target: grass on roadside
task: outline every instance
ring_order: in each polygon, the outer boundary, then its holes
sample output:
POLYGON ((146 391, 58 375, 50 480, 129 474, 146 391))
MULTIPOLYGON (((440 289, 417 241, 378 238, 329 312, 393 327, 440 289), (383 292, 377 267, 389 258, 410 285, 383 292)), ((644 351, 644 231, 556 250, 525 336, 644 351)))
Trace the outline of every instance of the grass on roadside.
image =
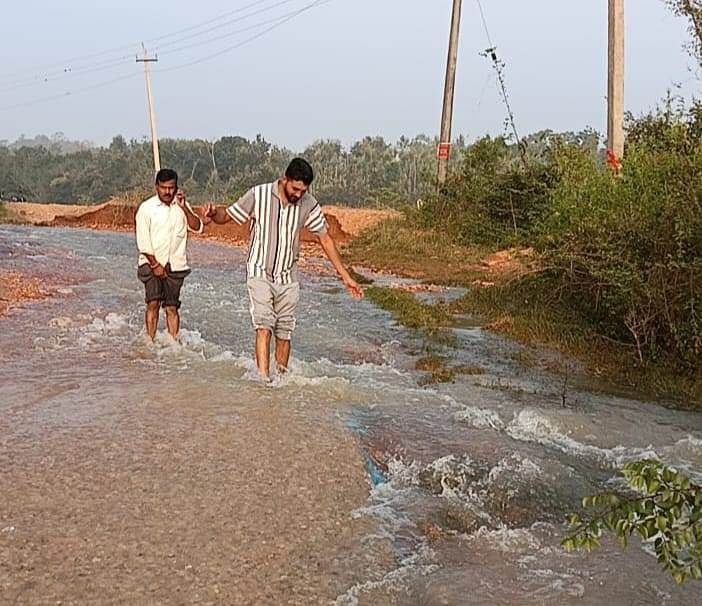
POLYGON ((374 269, 380 269, 445 285, 459 285, 470 281, 475 274, 475 269, 471 266, 483 257, 484 250, 467 248, 452 243, 446 234, 428 230, 416 230, 406 218, 399 218, 385 221, 364 232, 344 250, 344 256, 348 263, 364 265, 374 269))
MULTIPOLYGON (((662 360, 641 364, 632 345, 617 342, 598 334, 594 326, 574 310, 553 300, 553 292, 540 292, 536 281, 508 276, 501 282, 499 276, 481 274, 480 261, 488 251, 463 247, 450 243, 445 235, 413 228, 407 219, 392 219, 364 233, 346 249, 345 256, 349 261, 377 269, 396 272, 401 275, 423 279, 439 285, 454 285, 469 288, 468 295, 448 306, 434 306, 421 303, 410 293, 393 289, 371 287, 366 290, 369 299, 393 313, 401 324, 422 331, 432 339, 447 335, 439 329, 451 325, 451 314, 468 314, 482 317, 486 322, 485 327, 527 345, 544 346, 581 360, 595 376, 657 398, 671 399, 678 408, 698 408, 702 402, 702 377, 683 369, 672 360, 662 360), (472 282, 481 279, 497 283, 493 286, 474 288, 472 282)), ((452 381, 456 373, 445 364, 433 369, 427 369, 429 382, 452 381)))
POLYGON ((615 383, 623 384, 639 392, 658 398, 671 398, 678 408, 698 408, 702 402, 702 377, 681 368, 672 360, 660 359, 655 362, 640 363, 633 345, 617 342, 600 335, 586 319, 550 300, 549 293, 539 293, 535 287, 517 282, 471 290, 462 298, 451 305, 450 310, 455 313, 471 314, 481 316, 487 321, 486 328, 505 335, 525 344, 545 346, 583 361, 594 375, 615 383))
POLYGON ((392 313, 400 324, 408 328, 419 331, 428 342, 438 345, 455 346, 457 341, 454 335, 447 329, 452 323, 452 317, 442 305, 430 305, 419 301, 412 293, 392 288, 371 286, 365 290, 367 298, 380 307, 392 313))

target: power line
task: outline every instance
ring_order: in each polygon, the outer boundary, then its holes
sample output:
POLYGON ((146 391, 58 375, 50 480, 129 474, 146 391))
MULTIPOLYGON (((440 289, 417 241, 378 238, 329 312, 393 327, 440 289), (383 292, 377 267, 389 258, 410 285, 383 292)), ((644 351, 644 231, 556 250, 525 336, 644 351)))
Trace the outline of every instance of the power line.
POLYGON ((274 18, 263 21, 231 32, 202 41, 194 42, 190 44, 171 49, 162 54, 169 56, 173 54, 194 48, 207 45, 212 44, 221 40, 233 37, 234 35, 247 32, 273 23, 277 23, 290 16, 296 16, 298 11, 293 11, 274 18))
POLYGON ((56 94, 8 106, 0 107, 0 111, 8 111, 14 109, 22 108, 39 104, 64 98, 70 96, 75 96, 90 91, 105 87, 115 83, 142 75, 138 72, 125 74, 109 80, 93 85, 74 90, 56 94))
MULTIPOLYGON (((27 70, 0 75, 0 82, 7 86, 40 83, 48 79, 53 80, 60 76, 77 71, 84 71, 108 63, 117 62, 133 58, 133 55, 123 56, 118 59, 102 59, 99 63, 91 62, 75 70, 71 65, 84 63, 89 59, 101 57, 130 49, 135 51, 143 42, 136 43, 126 44, 95 53, 87 54, 28 69, 35 70, 43 70, 57 67, 61 68, 47 73, 40 73, 30 76, 24 76, 8 81, 6 80, 27 72, 27 70)), ((153 38, 145 40, 150 45, 189 32, 197 30, 239 13, 266 3, 271 0, 255 0, 255 1, 202 22, 153 38)), ((232 23, 238 22, 288 3, 295 0, 282 0, 269 6, 250 13, 241 17, 190 35, 187 38, 200 36, 232 23)), ((180 39, 162 46, 177 44, 180 39)))
POLYGON ((126 55, 117 59, 102 62, 85 68, 75 69, 67 68, 53 75, 40 76, 36 76, 29 80, 19 81, 15 84, 5 85, 2 86, 3 93, 24 88, 42 85, 66 78, 71 78, 99 71, 126 64, 128 62, 133 62, 134 56, 126 55))
POLYGON ((290 21, 300 15, 312 9, 334 1, 332 0, 317 0, 292 13, 287 17, 282 19, 273 25, 239 43, 225 48, 219 51, 192 61, 168 68, 160 69, 155 71, 162 73, 178 70, 202 63, 213 59, 228 53, 245 45, 259 38, 290 21))
MULTIPOLYGON (((103 61, 77 69, 68 68, 43 76, 34 76, 16 81, 3 86, 3 92, 13 91, 18 89, 42 85, 59 80, 83 75, 122 65, 133 61, 133 55, 125 55, 117 59, 103 61)), ((271 19, 256 23, 250 26, 229 32, 220 36, 212 37, 202 41, 176 47, 165 52, 169 54, 213 43, 278 21, 292 15, 296 15, 298 11, 292 11, 271 19)), ((297 0, 282 0, 272 5, 247 14, 232 20, 226 21, 208 29, 186 36, 185 40, 192 39, 245 20, 297 0)), ((183 41, 182 37, 153 50, 163 54, 163 49, 183 41)))
POLYGON ((208 20, 182 29, 174 32, 157 37, 146 41, 150 43, 156 42, 188 32, 210 24, 222 19, 249 9, 269 1, 271 0, 257 0, 249 4, 234 10, 226 12, 208 20))
POLYGON ((179 37, 178 39, 156 47, 155 50, 160 51, 170 46, 176 45, 186 40, 192 39, 228 26, 245 20, 253 16, 267 12, 275 8, 298 1, 299 0, 282 0, 272 5, 263 8, 232 20, 228 20, 198 32, 187 35, 189 36, 179 37))
MULTIPOLYGON (((334 0, 317 0, 276 20, 274 24, 262 31, 236 44, 212 54, 190 62, 169 68, 153 71, 164 72, 178 70, 210 60, 239 48, 263 36, 267 33, 281 26, 302 14, 316 7, 332 2, 334 0)), ((26 102, 0 107, 0 111, 6 111, 35 105, 85 93, 99 89, 140 75, 136 72, 121 75, 111 79, 89 86, 48 96, 42 97, 26 102)), ((183 49, 172 49, 172 53, 183 49)))
MULTIPOLYGON (((60 66, 63 70, 71 63, 81 62, 84 59, 100 57, 135 47, 135 44, 129 44, 86 55, 79 56, 52 63, 32 67, 21 70, 0 75, 0 83, 8 78, 12 78, 24 73, 29 70, 36 71, 53 68, 60 66)), ((9 82, 9 84, 25 81, 28 77, 24 77, 9 82)), ((29 76, 29 78, 35 78, 40 77, 40 75, 29 76)), ((56 69, 52 74, 58 73, 56 69)))

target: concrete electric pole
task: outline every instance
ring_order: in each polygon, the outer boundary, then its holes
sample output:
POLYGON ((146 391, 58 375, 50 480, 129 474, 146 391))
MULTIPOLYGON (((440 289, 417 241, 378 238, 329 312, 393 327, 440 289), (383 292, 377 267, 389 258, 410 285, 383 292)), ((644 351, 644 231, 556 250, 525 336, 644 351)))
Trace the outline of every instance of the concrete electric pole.
POLYGON ((624 31, 624 0, 608 0, 609 4, 608 11, 608 95, 607 147, 620 161, 624 152, 624 64, 625 54, 624 31))
POLYGON ((160 157, 158 141, 156 129, 153 101, 149 68, 149 63, 158 61, 157 56, 150 58, 145 47, 142 44, 143 50, 143 58, 137 57, 136 61, 144 63, 144 70, 147 96, 148 110, 152 143, 154 166, 156 172, 160 171, 160 157))
POLYGON ((453 6, 445 81, 441 128, 439 144, 437 151, 438 165, 438 172, 437 176, 439 185, 445 184, 448 173, 448 166, 451 144, 451 134, 455 81, 460 27, 461 11, 462 0, 453 0, 453 6))

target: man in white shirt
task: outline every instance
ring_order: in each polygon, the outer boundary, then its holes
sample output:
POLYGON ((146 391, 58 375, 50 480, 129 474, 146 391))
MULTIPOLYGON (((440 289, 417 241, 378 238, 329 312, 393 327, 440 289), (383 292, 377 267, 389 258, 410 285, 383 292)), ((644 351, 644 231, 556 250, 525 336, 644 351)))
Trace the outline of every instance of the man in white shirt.
POLYGON ((180 306, 180 291, 185 277, 190 273, 186 253, 188 231, 203 233, 203 223, 187 202, 183 193, 178 190, 176 172, 170 169, 162 169, 157 173, 155 183, 156 195, 141 203, 136 214, 136 237, 139 256, 138 278, 145 285, 145 329, 150 338, 154 340, 158 323, 160 306, 164 308, 168 333, 175 339, 179 333, 180 320, 178 310, 180 306))

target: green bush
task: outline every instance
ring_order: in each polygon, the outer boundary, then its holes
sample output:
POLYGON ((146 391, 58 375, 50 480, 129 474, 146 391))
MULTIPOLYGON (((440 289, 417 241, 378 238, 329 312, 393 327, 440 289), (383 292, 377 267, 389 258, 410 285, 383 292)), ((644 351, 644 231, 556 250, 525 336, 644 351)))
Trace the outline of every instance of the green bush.
POLYGON ((589 552, 599 546, 602 535, 607 532, 617 537, 622 547, 626 547, 631 536, 636 535, 653 547, 659 564, 680 584, 689 578, 702 579, 702 489, 683 474, 652 459, 626 464, 621 472, 628 485, 627 494, 606 493, 585 497, 582 505, 590 510, 583 521, 577 513, 570 516, 570 532, 562 541, 563 547, 568 551, 583 549, 589 552))
POLYGON ((529 232, 534 221, 540 214, 548 198, 548 193, 554 181, 548 149, 542 158, 522 158, 514 145, 510 145, 502 138, 484 137, 466 149, 461 170, 450 179, 445 186, 422 211, 420 219, 423 226, 439 228, 447 232, 459 244, 500 246, 515 242, 529 232))
POLYGON ((547 269, 543 277, 563 303, 575 305, 592 319, 603 334, 634 345, 641 362, 670 353, 685 366, 698 368, 702 342, 702 141, 698 107, 683 115, 663 112, 645 118, 631 125, 626 155, 621 175, 615 175, 590 155, 575 148, 563 149, 554 160, 555 186, 550 195, 548 210, 543 213, 534 230, 538 248, 543 252, 547 269))

